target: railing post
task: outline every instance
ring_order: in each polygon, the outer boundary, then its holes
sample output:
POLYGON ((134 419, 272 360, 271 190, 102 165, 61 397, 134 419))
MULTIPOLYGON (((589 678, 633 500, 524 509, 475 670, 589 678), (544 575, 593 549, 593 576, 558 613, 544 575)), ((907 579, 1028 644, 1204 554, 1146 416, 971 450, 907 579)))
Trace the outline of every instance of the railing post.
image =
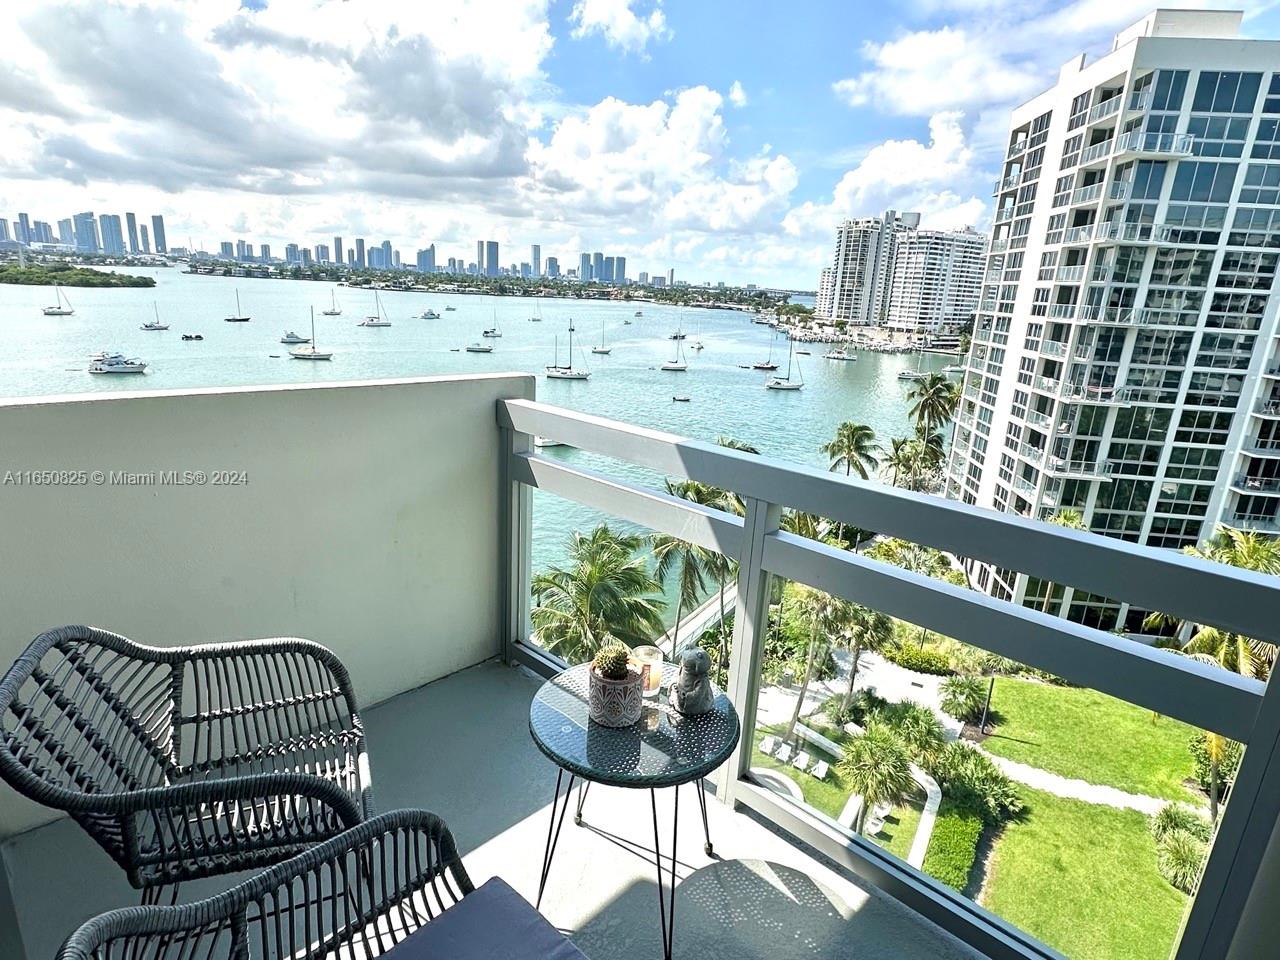
POLYGON ((515 478, 512 469, 512 458, 533 449, 530 435, 503 426, 500 430, 499 537, 499 607, 502 612, 500 654, 505 663, 512 664, 515 643, 528 637, 531 630, 530 611, 532 490, 515 478))
POLYGON ((742 733, 738 746, 728 760, 716 773, 717 798, 732 805, 736 783, 750 768, 764 644, 768 628, 769 574, 763 567, 765 537, 778 529, 781 513, 780 505, 747 497, 743 536, 739 564, 727 693, 741 719, 742 733))

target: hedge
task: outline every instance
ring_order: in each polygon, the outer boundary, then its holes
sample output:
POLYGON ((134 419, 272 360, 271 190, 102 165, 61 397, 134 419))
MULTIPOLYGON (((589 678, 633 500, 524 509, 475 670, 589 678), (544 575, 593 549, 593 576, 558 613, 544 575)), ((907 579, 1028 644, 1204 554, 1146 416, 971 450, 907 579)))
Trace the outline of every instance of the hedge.
POLYGON ((918 672, 935 675, 948 675, 953 673, 948 657, 937 651, 906 646, 896 646, 888 649, 883 656, 890 661, 904 668, 918 672))
POLYGON ((961 892, 965 889, 977 853, 977 849, 984 825, 982 817, 972 810, 957 806, 945 798, 940 807, 923 864, 923 872, 961 892))

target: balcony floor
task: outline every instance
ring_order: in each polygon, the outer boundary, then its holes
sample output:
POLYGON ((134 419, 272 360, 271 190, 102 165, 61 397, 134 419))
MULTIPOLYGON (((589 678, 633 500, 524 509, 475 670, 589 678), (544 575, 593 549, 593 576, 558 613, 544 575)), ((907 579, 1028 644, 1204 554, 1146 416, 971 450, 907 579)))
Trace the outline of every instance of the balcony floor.
MULTIPOLYGON (((377 808, 424 807, 448 821, 475 883, 499 874, 530 901, 535 898, 555 769, 534 747, 527 732, 528 704, 539 682, 522 671, 489 662, 402 695, 365 712, 377 808)), ((676 956, 731 960, 799 960, 803 958, 887 960, 974 958, 976 953, 877 890, 839 876, 756 821, 712 801, 707 805, 719 860, 703 856, 698 809, 688 788, 683 788, 679 834, 676 956)), ((646 792, 596 787, 588 796, 582 829, 566 821, 543 904, 543 913, 594 960, 655 957, 661 954, 652 850, 652 819, 646 792)), ((9 840, 2 850, 28 958, 51 958, 69 930, 96 912, 138 902, 119 870, 70 821, 62 820, 9 840)), ((670 792, 658 794, 664 851, 670 852, 670 792)), ((209 894, 227 885, 225 879, 183 887, 183 901, 209 894)))

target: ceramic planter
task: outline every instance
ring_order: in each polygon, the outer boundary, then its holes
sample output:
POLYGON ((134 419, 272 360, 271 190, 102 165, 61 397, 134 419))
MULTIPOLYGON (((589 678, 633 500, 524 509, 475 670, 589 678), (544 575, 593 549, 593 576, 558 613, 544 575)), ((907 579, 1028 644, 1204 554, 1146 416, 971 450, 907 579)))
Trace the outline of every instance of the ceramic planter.
POLYGON ((591 721, 607 727, 624 727, 633 724, 640 718, 643 707, 643 676, 639 670, 629 666, 626 678, 612 679, 601 677, 593 666, 589 675, 589 716, 591 721))

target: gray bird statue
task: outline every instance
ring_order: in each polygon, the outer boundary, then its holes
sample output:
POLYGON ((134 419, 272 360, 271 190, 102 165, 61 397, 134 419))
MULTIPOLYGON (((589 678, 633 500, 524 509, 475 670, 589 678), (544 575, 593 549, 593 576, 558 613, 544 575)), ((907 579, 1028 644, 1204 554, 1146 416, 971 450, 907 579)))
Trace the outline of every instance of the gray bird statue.
POLYGON ((710 659, 706 652, 697 648, 685 650, 681 655, 679 676, 672 685, 670 692, 670 701, 673 708, 681 714, 692 716, 706 713, 712 709, 714 696, 709 676, 710 668, 710 659))

